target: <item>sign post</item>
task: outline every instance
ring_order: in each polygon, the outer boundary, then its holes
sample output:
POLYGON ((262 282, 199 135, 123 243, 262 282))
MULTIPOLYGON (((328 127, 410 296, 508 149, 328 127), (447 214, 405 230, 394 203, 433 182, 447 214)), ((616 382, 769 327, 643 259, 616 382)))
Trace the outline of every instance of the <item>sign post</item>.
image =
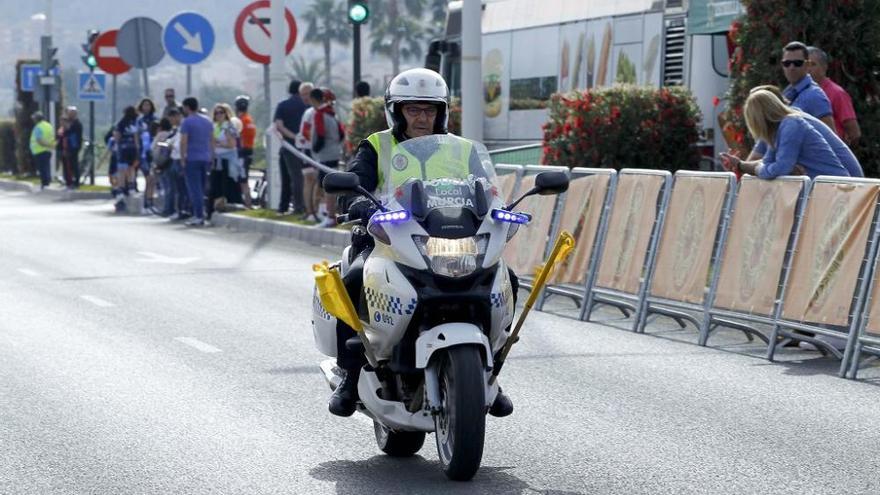
POLYGON ((111 119, 114 123, 117 118, 117 75, 122 74, 129 71, 131 67, 121 58, 116 44, 117 38, 118 30, 110 30, 104 32, 98 36, 94 43, 93 52, 95 56, 98 67, 102 69, 105 73, 112 75, 111 119))
POLYGON ((192 65, 202 62, 210 55, 215 43, 215 34, 212 26, 206 18, 198 14, 190 12, 183 12, 172 18, 164 29, 163 42, 168 55, 176 61, 186 65, 186 91, 189 96, 192 92, 192 65))
POLYGON ((149 83, 147 69, 159 63, 166 53, 162 41, 162 26, 155 20, 144 17, 136 17, 124 22, 117 35, 116 42, 119 54, 124 61, 130 66, 142 69, 145 94, 150 95, 149 83))
POLYGON ((94 111, 95 101, 103 101, 106 97, 106 74, 94 72, 80 72, 78 75, 78 98, 89 102, 89 163, 88 162, 89 170, 90 184, 94 186, 95 174, 95 158, 94 154, 95 128, 95 124, 94 111))
MULTIPOLYGON (((266 101, 270 111, 267 127, 272 126, 272 93, 270 89, 270 61, 284 63, 280 60, 272 60, 273 44, 282 44, 281 50, 275 51, 276 54, 287 55, 293 50, 297 37, 297 24, 292 12, 284 7, 280 0, 257 0, 246 6, 240 13, 235 22, 234 33, 237 46, 247 58, 264 66, 264 89, 266 101), (273 29, 280 24, 281 30, 273 29)), ((277 208, 280 194, 280 174, 277 157, 280 147, 278 143, 273 143, 267 133, 266 158, 270 188, 269 201, 273 208, 277 208)), ((276 99, 280 101, 280 95, 276 95, 276 99)))

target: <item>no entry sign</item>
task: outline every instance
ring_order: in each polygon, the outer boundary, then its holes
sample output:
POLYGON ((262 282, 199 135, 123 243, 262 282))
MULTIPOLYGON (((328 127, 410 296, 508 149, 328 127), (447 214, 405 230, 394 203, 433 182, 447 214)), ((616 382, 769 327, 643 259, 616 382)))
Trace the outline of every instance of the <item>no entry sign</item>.
POLYGON ((116 42, 118 30, 111 30, 101 33, 94 43, 93 52, 95 55, 98 67, 108 74, 115 75, 122 74, 129 71, 131 67, 120 57, 116 42))
POLYGON ((271 38, 279 34, 286 39, 285 48, 285 53, 289 54, 293 50, 297 36, 297 27, 295 19, 291 11, 285 7, 285 23, 280 30, 270 24, 270 0, 258 0, 245 7, 236 19, 235 26, 235 39, 239 48, 246 57, 260 64, 270 64, 271 38))

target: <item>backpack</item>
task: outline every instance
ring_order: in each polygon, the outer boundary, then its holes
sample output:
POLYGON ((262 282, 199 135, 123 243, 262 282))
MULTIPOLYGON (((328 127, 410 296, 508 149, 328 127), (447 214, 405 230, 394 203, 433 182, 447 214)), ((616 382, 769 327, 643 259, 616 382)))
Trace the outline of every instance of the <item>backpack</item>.
POLYGON ((158 171, 161 172, 166 170, 171 166, 172 162, 171 154, 173 147, 171 141, 177 132, 175 128, 164 140, 154 143, 155 149, 153 155, 153 163, 158 171))

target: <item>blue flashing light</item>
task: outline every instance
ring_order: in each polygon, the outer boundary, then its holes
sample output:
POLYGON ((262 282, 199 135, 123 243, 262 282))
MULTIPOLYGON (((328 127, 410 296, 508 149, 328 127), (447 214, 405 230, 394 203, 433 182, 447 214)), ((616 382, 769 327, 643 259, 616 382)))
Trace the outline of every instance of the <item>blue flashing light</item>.
POLYGON ((492 216, 495 220, 509 223, 524 224, 529 223, 531 219, 530 215, 526 214, 517 213, 511 212, 505 210, 497 209, 492 209, 492 216))
POLYGON ((389 212, 379 213, 374 216, 374 221, 381 223, 398 223, 406 221, 410 219, 410 213, 405 210, 398 210, 389 212))

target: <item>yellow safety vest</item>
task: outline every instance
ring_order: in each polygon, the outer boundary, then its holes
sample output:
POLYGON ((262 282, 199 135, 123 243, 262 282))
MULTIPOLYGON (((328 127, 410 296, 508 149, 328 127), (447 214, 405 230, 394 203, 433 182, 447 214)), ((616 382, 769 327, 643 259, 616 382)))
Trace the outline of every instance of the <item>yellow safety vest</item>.
POLYGON ((33 156, 45 152, 51 152, 55 145, 54 133, 51 124, 44 120, 42 120, 34 126, 30 138, 30 150, 33 156), (45 146, 38 141, 37 138, 38 131, 42 136, 43 140, 49 143, 49 146, 45 146))
POLYGON ((450 134, 444 135, 452 139, 449 143, 442 146, 423 164, 403 147, 399 145, 391 130, 386 130, 371 134, 367 140, 374 148, 378 156, 378 180, 377 191, 382 191, 386 179, 384 171, 390 162, 391 181, 393 185, 397 186, 412 178, 420 178, 426 180, 449 178, 466 179, 470 173, 469 163, 473 145, 470 141, 450 134))

